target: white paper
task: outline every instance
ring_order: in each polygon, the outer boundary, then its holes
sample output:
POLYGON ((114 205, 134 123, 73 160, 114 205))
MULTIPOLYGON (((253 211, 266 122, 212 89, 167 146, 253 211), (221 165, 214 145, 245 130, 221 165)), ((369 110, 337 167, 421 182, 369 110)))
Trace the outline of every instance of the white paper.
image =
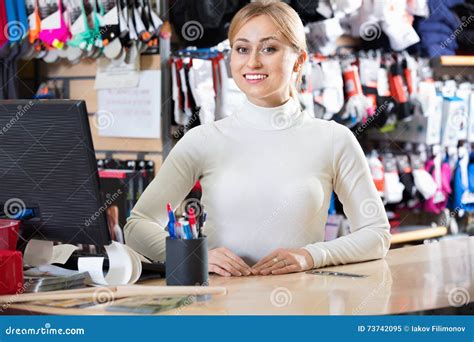
POLYGON ((78 247, 73 245, 67 244, 63 244, 61 245, 57 245, 53 247, 53 251, 51 259, 48 264, 58 263, 56 264, 63 264, 67 262, 67 261, 73 253, 74 251, 78 249, 78 247))
MULTIPOLYGON (((135 58, 132 63, 126 63, 124 60, 120 61, 115 60, 113 61, 103 57, 102 58, 98 58, 97 63, 96 76, 94 86, 95 89, 129 88, 137 87, 140 81, 140 58, 135 58)), ((121 47, 115 46, 112 49, 116 48, 121 49, 121 47)))
POLYGON ((98 90, 98 101, 97 124, 100 136, 117 137, 144 138, 160 138, 161 134, 161 89, 160 76, 161 74, 159 70, 140 71, 140 81, 138 87, 134 88, 118 89, 104 89, 98 90))
POLYGON ((31 239, 28 243, 25 249, 24 256, 24 264, 31 266, 38 266, 46 264, 50 264, 50 260, 52 259, 53 253, 53 241, 48 241, 31 239))
POLYGON ((78 268, 79 272, 88 272, 91 278, 94 283, 104 285, 108 283, 105 279, 103 271, 103 263, 104 257, 82 257, 78 259, 78 268))
POLYGON ((113 241, 110 245, 104 247, 107 252, 109 263, 109 270, 105 276, 103 272, 103 264, 104 258, 100 257, 83 257, 78 259, 78 266, 79 272, 89 272, 90 275, 93 282, 100 285, 120 285, 131 284, 137 281, 142 271, 140 260, 136 252, 133 251, 128 247, 117 242, 113 241))
POLYGON ((125 245, 123 245, 128 252, 132 258, 132 274, 129 283, 133 284, 134 283, 140 278, 142 271, 142 267, 140 255, 129 247, 125 245))

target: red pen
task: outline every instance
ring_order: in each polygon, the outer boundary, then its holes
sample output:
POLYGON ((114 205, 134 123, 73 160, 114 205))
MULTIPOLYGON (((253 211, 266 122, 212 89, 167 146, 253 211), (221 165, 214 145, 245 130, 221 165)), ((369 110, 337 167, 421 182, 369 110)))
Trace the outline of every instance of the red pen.
POLYGON ((194 208, 190 207, 188 210, 188 216, 189 222, 192 232, 192 234, 194 238, 198 238, 197 225, 195 215, 194 208))

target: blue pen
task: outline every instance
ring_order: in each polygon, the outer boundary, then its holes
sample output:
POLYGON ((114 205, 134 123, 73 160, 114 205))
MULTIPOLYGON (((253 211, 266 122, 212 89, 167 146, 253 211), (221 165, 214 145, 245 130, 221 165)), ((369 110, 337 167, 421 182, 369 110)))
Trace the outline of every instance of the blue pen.
POLYGON ((168 229, 171 239, 176 239, 176 235, 175 233, 174 226, 176 221, 174 213, 172 210, 171 205, 170 203, 167 203, 167 208, 169 220, 168 225, 168 229))
POLYGON ((183 227, 186 235, 187 235, 187 239, 193 239, 193 237, 192 233, 191 228, 188 221, 184 221, 184 223, 183 227))
POLYGON ((192 236, 190 236, 189 231, 188 231, 190 227, 189 228, 189 223, 184 217, 180 219, 179 218, 179 222, 181 226, 182 230, 182 238, 187 239, 192 239, 192 236))

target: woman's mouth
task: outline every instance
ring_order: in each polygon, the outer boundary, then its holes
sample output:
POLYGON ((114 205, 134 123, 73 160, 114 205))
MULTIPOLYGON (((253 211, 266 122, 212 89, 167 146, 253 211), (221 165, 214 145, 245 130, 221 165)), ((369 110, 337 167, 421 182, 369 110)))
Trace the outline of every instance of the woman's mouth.
POLYGON ((243 74, 244 78, 246 79, 248 83, 255 84, 263 81, 269 76, 266 74, 243 74))

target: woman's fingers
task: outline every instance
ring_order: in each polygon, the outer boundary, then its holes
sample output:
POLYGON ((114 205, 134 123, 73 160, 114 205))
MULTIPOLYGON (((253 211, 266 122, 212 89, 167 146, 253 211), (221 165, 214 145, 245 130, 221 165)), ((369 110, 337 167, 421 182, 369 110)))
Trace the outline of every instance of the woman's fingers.
POLYGON ((272 273, 272 271, 286 267, 290 263, 283 261, 283 259, 275 263, 271 264, 270 264, 266 267, 262 269, 261 269, 260 273, 264 275, 268 275, 268 274, 272 273))
POLYGON ((241 258, 234 253, 225 247, 215 248, 216 249, 209 250, 208 257, 209 270, 211 271, 211 265, 217 266, 220 270, 221 273, 214 272, 223 275, 221 271, 224 271, 231 275, 235 276, 250 275, 252 274, 251 269, 241 258))
POLYGON ((274 267, 279 268, 283 266, 284 265, 280 262, 285 258, 284 256, 280 254, 276 254, 275 256, 265 263, 258 268, 256 269, 258 273, 263 274, 263 271, 270 269, 270 268, 274 269, 276 269, 271 267, 274 267))
POLYGON ((243 274, 241 273, 239 264, 227 256, 223 255, 221 260, 219 260, 219 266, 229 272, 234 276, 240 277, 243 274))
POLYGON ((224 248, 220 248, 209 251, 208 258, 208 263, 213 264, 224 270, 234 276, 250 275, 250 270, 243 266, 237 261, 226 254, 230 253, 234 254, 224 248))
POLYGON ((250 266, 245 263, 243 259, 242 259, 234 253, 232 251, 225 249, 224 252, 224 254, 239 264, 243 271, 248 271, 250 274, 250 266))
POLYGON ((290 265, 286 266, 285 267, 274 270, 271 273, 274 275, 291 273, 300 271, 299 270, 299 266, 295 264, 290 265))
POLYGON ((231 276, 231 273, 228 272, 217 265, 213 264, 209 264, 209 272, 212 272, 222 276, 229 277, 231 276))
POLYGON ((267 264, 274 259, 278 255, 278 251, 275 251, 263 258, 252 267, 252 269, 258 272, 259 271, 267 264))

